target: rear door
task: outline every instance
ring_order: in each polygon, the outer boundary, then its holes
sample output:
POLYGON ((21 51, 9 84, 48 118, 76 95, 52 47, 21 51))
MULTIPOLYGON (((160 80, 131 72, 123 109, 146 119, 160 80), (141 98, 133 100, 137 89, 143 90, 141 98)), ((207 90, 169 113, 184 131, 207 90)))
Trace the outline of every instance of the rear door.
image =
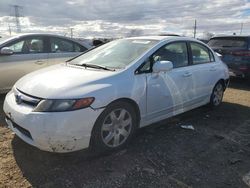
POLYGON ((48 60, 48 54, 46 51, 45 37, 41 36, 28 36, 30 37, 25 37, 17 39, 17 40, 5 45, 4 47, 8 47, 13 50, 14 53, 11 55, 0 55, 0 88, 3 92, 11 88, 17 80, 26 74, 33 71, 47 66, 48 60))
POLYGON ((64 62, 68 60, 73 57, 74 57, 87 50, 85 47, 73 41, 72 41, 58 37, 49 37, 49 47, 50 51, 49 56, 49 64, 52 65, 64 62))
POLYGON ((200 102, 207 99, 211 94, 212 90, 219 78, 218 77, 218 72, 220 68, 218 67, 220 67, 219 63, 216 63, 213 54, 210 49, 203 45, 203 44, 195 42, 191 42, 189 43, 190 47, 190 53, 192 58, 191 60, 192 64, 193 78, 195 100, 196 102, 200 102))

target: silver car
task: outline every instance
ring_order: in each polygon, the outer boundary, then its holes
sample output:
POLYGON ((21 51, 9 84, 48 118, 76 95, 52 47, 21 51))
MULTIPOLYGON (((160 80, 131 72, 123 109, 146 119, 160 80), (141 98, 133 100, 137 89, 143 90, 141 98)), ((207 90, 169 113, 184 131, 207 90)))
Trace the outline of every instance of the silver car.
POLYGON ((4 38, 0 38, 0 93, 6 93, 13 86, 16 81, 24 75, 35 70, 51 65, 63 62, 91 48, 91 46, 85 43, 65 37, 56 35, 48 34, 23 34, 14 37, 4 38))

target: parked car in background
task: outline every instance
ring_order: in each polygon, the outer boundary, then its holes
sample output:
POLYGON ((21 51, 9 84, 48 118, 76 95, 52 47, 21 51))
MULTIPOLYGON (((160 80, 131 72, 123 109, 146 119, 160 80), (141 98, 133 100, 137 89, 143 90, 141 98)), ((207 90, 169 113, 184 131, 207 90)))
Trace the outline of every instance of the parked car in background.
POLYGON ((215 51, 222 55, 221 57, 222 61, 226 63, 229 67, 230 75, 233 76, 250 79, 250 36, 222 36, 218 37, 214 37, 209 40, 208 45, 215 51))
POLYGON ((207 44, 208 42, 208 40, 204 39, 198 39, 197 37, 197 40, 199 40, 204 43, 207 44))
POLYGON ((14 37, 4 38, 0 38, 0 93, 4 93, 11 89, 11 88, 18 79, 28 73, 41 68, 51 65, 57 64, 69 59, 89 49, 91 46, 73 39, 61 36, 49 34, 23 34, 14 37))
POLYGON ((111 150, 118 149, 127 144, 134 134, 136 129, 209 103, 213 108, 221 104, 224 91, 227 87, 229 76, 227 67, 208 46, 197 40, 189 38, 172 36, 154 36, 150 37, 141 37, 122 39, 110 42, 81 55, 68 62, 39 70, 29 74, 20 79, 6 96, 4 104, 4 111, 6 115, 6 121, 10 128, 22 139, 26 142, 43 150, 55 152, 68 152, 82 149, 91 146, 99 150, 111 150))

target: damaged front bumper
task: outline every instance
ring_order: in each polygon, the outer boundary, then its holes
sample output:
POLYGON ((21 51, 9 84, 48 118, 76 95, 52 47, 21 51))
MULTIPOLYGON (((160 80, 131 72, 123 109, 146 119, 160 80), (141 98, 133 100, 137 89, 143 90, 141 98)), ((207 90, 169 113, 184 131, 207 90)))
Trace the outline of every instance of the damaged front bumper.
POLYGON ((33 112, 34 107, 30 106, 26 104, 17 104, 15 100, 14 92, 9 92, 6 97, 4 104, 4 111, 6 115, 6 122, 9 128, 11 128, 15 134, 27 143, 36 147, 42 150, 53 152, 70 152, 86 148, 89 146, 91 134, 92 129, 97 118, 104 109, 96 109, 88 108, 74 111, 64 112, 33 112))

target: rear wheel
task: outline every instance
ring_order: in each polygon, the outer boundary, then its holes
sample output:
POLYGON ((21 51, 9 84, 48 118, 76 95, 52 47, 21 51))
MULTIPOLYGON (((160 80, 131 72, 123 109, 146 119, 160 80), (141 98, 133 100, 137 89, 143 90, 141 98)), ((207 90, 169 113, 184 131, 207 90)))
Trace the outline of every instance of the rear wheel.
POLYGON ((212 107, 216 107, 220 105, 222 101, 224 93, 224 89, 223 84, 222 82, 218 82, 215 86, 211 95, 210 100, 210 104, 212 107))
POLYGON ((135 131, 136 125, 136 120, 135 111, 133 107, 129 104, 125 102, 121 101, 112 104, 107 107, 98 118, 95 124, 94 128, 92 132, 92 137, 91 141, 92 147, 95 150, 101 151, 114 150, 118 149, 126 145, 131 139, 135 131))

